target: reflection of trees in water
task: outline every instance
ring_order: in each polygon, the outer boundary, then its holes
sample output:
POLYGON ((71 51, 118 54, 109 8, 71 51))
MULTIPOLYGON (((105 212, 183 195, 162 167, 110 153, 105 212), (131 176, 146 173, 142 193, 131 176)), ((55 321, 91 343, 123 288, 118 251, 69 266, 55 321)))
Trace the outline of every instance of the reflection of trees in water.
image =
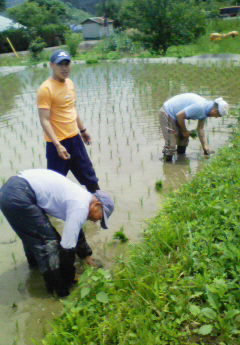
POLYGON ((18 74, 9 74, 11 75, 4 76, 0 78, 0 116, 12 109, 14 105, 14 100, 15 96, 21 92, 21 87, 22 87, 20 79, 18 74))
POLYGON ((221 65, 217 64, 205 66, 178 63, 176 64, 146 64, 142 65, 142 68, 137 68, 136 73, 132 72, 135 77, 135 83, 142 91, 147 90, 152 96, 153 104, 157 103, 159 107, 168 98, 176 94, 187 92, 193 92, 198 93, 209 98, 214 98, 218 96, 224 96, 230 103, 234 104, 238 102, 240 87, 237 76, 239 72, 239 67, 228 64, 223 62, 221 65))
POLYGON ((28 93, 36 93, 36 91, 42 82, 48 77, 50 73, 48 69, 29 69, 22 72, 7 75, 0 78, 0 116, 5 114, 12 110, 15 104, 15 98, 17 95, 21 97, 21 94, 28 93))
POLYGON ((174 190, 180 187, 180 186, 188 181, 191 175, 190 163, 190 159, 188 158, 184 155, 178 155, 173 163, 165 162, 164 161, 162 167, 163 165, 164 183, 163 181, 164 192, 168 192, 172 190, 174 190))

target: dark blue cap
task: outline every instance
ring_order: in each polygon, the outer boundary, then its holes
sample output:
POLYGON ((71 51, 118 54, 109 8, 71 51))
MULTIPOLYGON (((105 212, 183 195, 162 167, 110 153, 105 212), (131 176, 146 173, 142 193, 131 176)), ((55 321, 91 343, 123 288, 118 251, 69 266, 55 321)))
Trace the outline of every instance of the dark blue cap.
POLYGON ((58 64, 65 60, 70 62, 71 60, 71 56, 66 51, 62 50, 59 50, 55 51, 52 55, 50 59, 50 63, 51 62, 55 64, 58 64))

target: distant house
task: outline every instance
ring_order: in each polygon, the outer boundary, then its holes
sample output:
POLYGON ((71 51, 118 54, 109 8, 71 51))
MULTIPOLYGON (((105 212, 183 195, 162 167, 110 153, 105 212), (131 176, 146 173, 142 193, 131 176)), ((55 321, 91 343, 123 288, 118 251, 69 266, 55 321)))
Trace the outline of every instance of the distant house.
POLYGON ((24 27, 21 24, 13 22, 11 19, 5 17, 0 15, 0 32, 2 32, 8 29, 13 28, 17 28, 15 29, 22 28, 24 27))
POLYGON ((85 20, 81 23, 82 27, 82 30, 84 39, 100 39, 104 37, 109 36, 114 33, 113 24, 113 20, 109 19, 110 18, 98 17, 93 17, 85 20))

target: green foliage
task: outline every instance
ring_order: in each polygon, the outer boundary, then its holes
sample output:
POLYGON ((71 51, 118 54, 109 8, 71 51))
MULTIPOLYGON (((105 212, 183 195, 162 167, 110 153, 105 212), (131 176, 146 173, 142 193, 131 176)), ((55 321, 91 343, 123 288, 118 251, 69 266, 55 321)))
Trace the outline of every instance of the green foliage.
POLYGON ((159 180, 155 183, 155 187, 156 191, 161 191, 163 186, 163 184, 161 180, 159 180))
POLYGON ((0 11, 4 11, 6 6, 6 4, 5 0, 0 0, 0 11))
POLYGON ((198 137, 198 135, 197 130, 194 130, 194 129, 190 131, 190 137, 194 139, 198 137))
POLYGON ((69 15, 67 10, 67 6, 60 1, 56 0, 29 0, 23 4, 9 9, 8 12, 9 16, 15 20, 28 28, 31 35, 32 39, 36 39, 38 36, 42 37, 49 46, 58 44, 63 43, 63 38, 64 34, 69 28, 64 24, 67 20, 69 15))
POLYGON ((239 260, 240 262, 239 239, 240 227, 239 223, 240 207, 239 199, 240 181, 239 159, 240 153, 240 135, 238 129, 232 142, 217 155, 193 180, 171 195, 158 215, 149 224, 144 234, 144 240, 129 249, 128 259, 124 262, 120 257, 111 277, 108 271, 88 269, 81 278, 78 286, 65 304, 65 309, 62 317, 56 320, 52 333, 43 341, 43 345, 62 344, 72 344, 101 345, 105 344, 120 345, 132 344, 165 345, 196 345, 219 344, 238 345, 240 330, 239 260))
POLYGON ((39 29, 36 34, 38 34, 38 32, 48 47, 49 46, 57 46, 62 44, 65 40, 64 35, 66 31, 67 33, 69 29, 66 25, 62 24, 47 24, 49 25, 44 25, 40 28, 39 29))
POLYGON ((125 0, 121 13, 123 19, 123 23, 128 27, 136 28, 142 33, 141 38, 145 45, 147 47, 155 51, 161 51, 164 55, 166 52, 168 47, 172 45, 184 44, 192 42, 204 32, 206 14, 194 1, 177 0, 179 1, 171 0, 150 0, 125 0))
POLYGON ((119 14, 120 14, 120 10, 123 0, 106 0, 101 2, 96 6, 97 10, 97 14, 100 16, 106 16, 111 19, 114 20, 113 24, 115 28, 118 27, 122 26, 122 21, 119 14))
POLYGON ((78 33, 67 33, 65 36, 65 41, 68 48, 68 50, 73 57, 76 56, 77 52, 78 52, 79 46, 80 43, 83 39, 82 35, 78 33))
POLYGON ((115 232, 113 236, 113 239, 118 240, 123 243, 127 242, 129 240, 125 234, 124 233, 124 229, 122 226, 119 231, 115 232))
POLYGON ((36 38, 36 39, 32 41, 29 47, 29 50, 33 59, 38 60, 39 58, 40 53, 41 53, 46 45, 44 41, 39 37, 36 38))
POLYGON ((60 1, 54 0, 49 0, 45 0, 41 2, 35 1, 28 1, 23 4, 9 9, 8 12, 11 18, 12 18, 23 25, 29 28, 33 27, 37 28, 43 25, 51 23, 52 24, 61 24, 65 17, 65 6, 60 1))
POLYGON ((95 14, 96 12, 96 7, 98 4, 99 3, 103 1, 101 0, 64 0, 65 3, 69 3, 73 6, 79 9, 81 9, 92 14, 95 14))
POLYGON ((99 60, 97 59, 87 59, 86 62, 88 64, 95 64, 99 62, 99 60))
POLYGON ((0 49, 1 53, 9 52, 13 52, 6 38, 8 37, 16 50, 18 51, 23 50, 27 50, 29 46, 30 41, 30 37, 29 32, 25 29, 24 28, 18 29, 11 28, 2 32, 0 32, 0 49))
POLYGON ((240 17, 235 18, 231 20, 214 19, 209 21, 206 27, 206 34, 202 36, 193 44, 176 46, 175 44, 169 48, 167 52, 167 56, 175 56, 182 57, 198 55, 205 54, 225 54, 227 53, 240 54, 239 35, 235 38, 231 37, 226 38, 220 41, 210 41, 210 34, 216 32, 223 33, 227 33, 231 31, 236 31, 240 32, 240 17))
POLYGON ((104 53, 113 52, 117 52, 122 53, 126 52, 130 54, 132 54, 138 51, 139 51, 139 44, 135 43, 126 33, 122 32, 118 33, 116 33, 107 38, 106 38, 97 46, 96 51, 104 53))

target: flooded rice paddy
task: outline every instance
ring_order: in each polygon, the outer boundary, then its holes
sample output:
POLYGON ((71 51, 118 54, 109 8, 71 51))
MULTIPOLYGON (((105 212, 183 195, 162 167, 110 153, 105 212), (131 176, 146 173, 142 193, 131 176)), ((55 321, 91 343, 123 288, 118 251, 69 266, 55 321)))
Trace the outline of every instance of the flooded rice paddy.
MULTIPOLYGON (((72 78, 75 82, 78 99, 77 107, 82 118, 92 137, 93 143, 87 148, 100 181, 100 187, 113 195, 116 205, 115 211, 111 218, 109 231, 103 231, 96 225, 86 224, 86 235, 94 251, 94 255, 104 263, 105 267, 110 267, 115 255, 123 252, 122 245, 113 240, 114 233, 122 229, 131 242, 140 241, 147 219, 155 215, 166 195, 190 179, 207 161, 204 157, 198 140, 191 140, 185 157, 177 157, 173 164, 165 163, 161 160, 163 140, 160 130, 158 111, 164 100, 178 93, 189 92, 196 92, 210 99, 222 96, 231 104, 232 113, 228 118, 208 119, 206 133, 211 148, 216 151, 226 143, 236 122, 235 112, 238 106, 239 88, 238 72, 239 67, 235 65, 217 65, 203 66, 182 64, 114 63, 107 63, 94 66, 73 65, 72 78), (163 181, 163 189, 161 193, 155 192, 155 182, 159 180, 163 181)), ((48 321, 62 309, 59 301, 46 294, 43 282, 38 272, 31 272, 28 268, 20 242, 2 215, 0 213, 0 291, 0 345, 32 345, 32 339, 40 339, 48 329, 48 321)), ((39 86, 49 75, 49 68, 37 69, 32 68, 21 72, 0 77, 0 184, 22 169, 46 167, 45 146, 36 108, 36 91, 39 86)), ((62 222, 53 220, 61 232, 62 222)), ((197 122, 191 121, 188 128, 195 128, 197 122)), ((74 179, 69 173, 69 178, 74 179)))

